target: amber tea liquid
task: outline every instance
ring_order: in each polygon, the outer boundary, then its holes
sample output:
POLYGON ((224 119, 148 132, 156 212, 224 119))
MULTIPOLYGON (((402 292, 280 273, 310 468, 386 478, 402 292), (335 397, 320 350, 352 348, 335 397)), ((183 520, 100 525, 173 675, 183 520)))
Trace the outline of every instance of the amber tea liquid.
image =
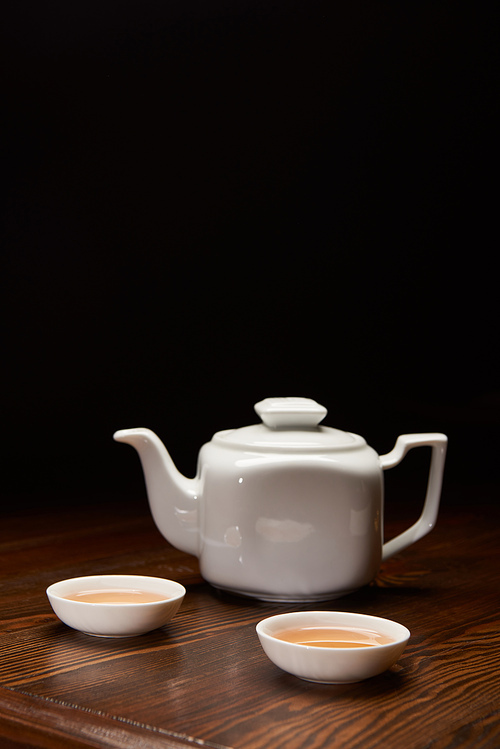
POLYGON ((83 590, 63 597, 70 600, 92 603, 118 604, 123 603, 147 603, 169 599, 169 596, 138 589, 127 589, 113 588, 115 589, 93 590, 83 590))
POLYGON ((283 630, 273 635, 278 639, 293 643, 310 646, 337 648, 361 648, 387 644, 395 640, 378 632, 356 627, 309 626, 283 630))

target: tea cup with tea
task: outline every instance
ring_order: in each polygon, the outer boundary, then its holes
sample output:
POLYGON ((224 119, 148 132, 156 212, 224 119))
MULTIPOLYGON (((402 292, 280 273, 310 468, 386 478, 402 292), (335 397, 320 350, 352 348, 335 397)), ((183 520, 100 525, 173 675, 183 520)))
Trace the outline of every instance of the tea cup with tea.
POLYGON ((399 623, 386 619, 368 615, 346 612, 318 611, 306 611, 275 615, 257 623, 256 631, 264 652, 274 664, 283 670, 307 681, 332 684, 357 682, 378 675, 392 666, 402 654, 410 636, 409 630, 399 623))
POLYGON ((126 637, 142 634, 158 628, 169 622, 178 610, 185 595, 185 588, 177 582, 163 578, 137 575, 96 575, 68 579, 49 585, 46 592, 54 613, 65 624, 86 634, 104 637, 126 637))

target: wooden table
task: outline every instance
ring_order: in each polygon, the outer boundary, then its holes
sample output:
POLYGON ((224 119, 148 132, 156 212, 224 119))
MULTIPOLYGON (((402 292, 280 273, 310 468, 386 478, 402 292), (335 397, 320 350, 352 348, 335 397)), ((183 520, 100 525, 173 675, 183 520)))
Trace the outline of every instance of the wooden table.
MULTIPOLYGON (((232 747, 236 749, 344 747, 469 748, 500 746, 500 655, 498 498, 491 487, 448 491, 436 528, 427 537, 385 564, 373 584, 350 596, 308 608, 357 611, 392 618, 408 626, 413 635, 397 666, 379 677, 352 685, 314 685, 282 672, 265 657, 255 634, 255 624, 267 615, 308 607, 265 603, 219 594, 201 580, 196 560, 168 546, 155 528, 144 501, 129 502, 122 507, 109 496, 94 504, 81 499, 66 509, 25 510, 18 499, 1 521, 0 706, 0 746, 4 749, 24 747, 78 747, 141 748, 232 747), (45 595, 45 586, 64 577, 96 573, 132 573, 157 575, 176 579, 188 588, 184 603, 171 624, 141 637, 114 640, 89 637, 67 628, 53 615, 45 595)), ((396 533, 404 519, 394 518, 388 534, 396 533)))

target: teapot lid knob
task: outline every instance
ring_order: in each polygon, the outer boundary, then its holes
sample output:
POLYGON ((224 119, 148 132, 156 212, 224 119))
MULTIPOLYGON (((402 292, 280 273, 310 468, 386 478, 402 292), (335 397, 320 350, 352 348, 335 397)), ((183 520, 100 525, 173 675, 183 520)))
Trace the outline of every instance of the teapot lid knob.
POLYGON ((298 397, 279 397, 275 398, 267 398, 254 405, 255 410, 267 427, 274 428, 286 428, 290 429, 299 428, 316 427, 319 423, 327 415, 327 409, 311 399, 298 397))

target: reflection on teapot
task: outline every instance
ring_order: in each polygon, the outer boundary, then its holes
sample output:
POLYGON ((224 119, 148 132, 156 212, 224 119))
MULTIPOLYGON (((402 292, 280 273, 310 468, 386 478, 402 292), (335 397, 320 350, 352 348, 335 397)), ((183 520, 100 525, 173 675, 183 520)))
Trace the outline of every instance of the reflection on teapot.
POLYGON ((264 600, 285 601, 318 601, 340 597, 370 582, 378 572, 382 560, 402 550, 433 529, 438 513, 448 437, 439 433, 400 435, 392 452, 380 457, 359 435, 319 425, 328 411, 308 398, 267 398, 254 406, 262 423, 216 433, 211 441, 201 448, 196 477, 190 480, 178 472, 161 440, 149 429, 139 428, 116 431, 114 439, 134 446, 141 458, 152 515, 161 533, 174 546, 198 557, 202 576, 215 587, 264 600), (383 545, 383 471, 399 464, 410 448, 430 445, 432 453, 426 497, 419 521, 383 545))

